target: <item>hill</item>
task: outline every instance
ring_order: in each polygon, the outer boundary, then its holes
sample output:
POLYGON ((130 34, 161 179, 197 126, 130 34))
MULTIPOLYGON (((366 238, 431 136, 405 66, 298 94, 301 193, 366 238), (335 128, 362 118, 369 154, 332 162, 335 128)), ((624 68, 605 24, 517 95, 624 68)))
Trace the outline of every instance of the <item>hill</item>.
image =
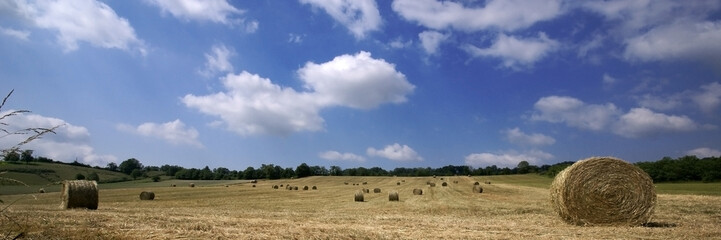
MULTIPOLYGON (((0 169, 1 177, 6 178, 13 179, 34 187, 50 187, 50 189, 60 188, 56 183, 65 180, 69 180, 76 179, 77 174, 81 174, 87 177, 92 173, 97 173, 100 183, 116 182, 121 181, 126 181, 132 178, 128 175, 120 172, 116 172, 103 169, 92 168, 56 163, 33 162, 28 164, 22 163, 11 163, 3 161, 0 164, 0 169)), ((28 188, 17 183, 9 181, 0 181, 2 188, 1 194, 10 194, 23 192, 27 192, 28 188)), ((37 190, 32 187, 31 191, 37 190)))

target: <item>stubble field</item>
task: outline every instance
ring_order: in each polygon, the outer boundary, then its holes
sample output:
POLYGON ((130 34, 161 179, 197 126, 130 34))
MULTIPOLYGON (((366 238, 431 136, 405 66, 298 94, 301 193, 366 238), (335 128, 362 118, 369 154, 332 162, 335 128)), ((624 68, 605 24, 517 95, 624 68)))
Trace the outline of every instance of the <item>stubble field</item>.
POLYGON ((445 179, 426 177, 314 177, 292 180, 261 181, 254 187, 246 181, 193 181, 197 187, 188 188, 189 181, 166 181, 161 183, 100 185, 100 199, 98 210, 60 209, 61 196, 59 192, 39 194, 2 196, 2 200, 13 205, 4 210, 2 220, 3 234, 23 232, 26 239, 469 239, 702 239, 721 238, 721 196, 712 196, 659 194, 655 213, 650 226, 628 227, 588 227, 569 225, 561 221, 550 205, 548 186, 551 180, 536 176, 521 175, 492 177, 445 177, 445 179), (157 195, 154 201, 141 201, 138 197, 141 191, 153 191, 157 195), (354 202, 354 193, 363 188, 372 189, 364 195, 365 202, 354 202), (400 202, 388 202, 389 191, 398 191, 400 202), (477 180, 484 189, 482 194, 472 193, 473 184, 477 180), (423 195, 412 195, 413 188, 423 189, 423 195), (298 186, 300 190, 285 190, 287 184, 298 186), (302 190, 304 186, 317 186, 318 190, 302 190), (427 186, 426 181, 436 182, 436 187, 427 186), (373 193, 373 188, 380 188, 382 193, 373 193), (272 185, 282 185, 279 189, 272 189, 272 185), (448 182, 448 187, 440 186, 442 182, 448 182))

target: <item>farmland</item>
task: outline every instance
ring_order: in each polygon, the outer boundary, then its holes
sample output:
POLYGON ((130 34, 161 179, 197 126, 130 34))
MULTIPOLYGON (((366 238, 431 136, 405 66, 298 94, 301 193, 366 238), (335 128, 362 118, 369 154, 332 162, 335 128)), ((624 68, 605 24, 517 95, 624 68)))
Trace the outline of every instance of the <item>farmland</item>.
MULTIPOLYGON (((98 210, 63 210, 59 208, 61 196, 59 192, 2 196, 4 203, 14 203, 4 213, 9 217, 3 220, 3 228, 11 232, 26 231, 25 237, 30 239, 65 238, 134 239, 215 238, 226 239, 286 239, 290 238, 398 239, 575 238, 683 238, 687 239, 716 238, 721 235, 721 230, 717 227, 721 222, 721 196, 671 194, 673 187, 659 192, 656 211, 651 224, 645 227, 586 227, 569 225, 561 221, 550 207, 548 189, 549 178, 531 174, 487 177, 446 177, 442 182, 439 178, 423 177, 314 177, 291 180, 259 181, 254 188, 251 183, 241 180, 219 181, 188 181, 172 180, 155 183, 124 182, 100 185, 100 202, 98 210), (353 202, 354 193, 362 188, 377 188, 382 188, 382 193, 366 193, 364 202, 353 202), (318 190, 297 190, 273 189, 272 185, 317 186, 318 190), (157 195, 154 201, 141 201, 138 196, 141 191, 153 191, 157 195), (472 184, 478 180, 484 188, 483 194, 471 194, 472 184), (399 191, 400 202, 388 202, 388 191, 399 191), (412 195, 413 188, 423 188, 423 196, 412 195), (438 183, 435 187, 428 187, 427 181, 438 183), (9 224, 7 219, 13 219, 18 225, 9 224), (447 188, 440 185, 443 181, 450 183, 447 188), (196 183, 196 188, 187 187, 190 182, 196 183)), ((707 185, 716 188, 719 184, 707 185)))

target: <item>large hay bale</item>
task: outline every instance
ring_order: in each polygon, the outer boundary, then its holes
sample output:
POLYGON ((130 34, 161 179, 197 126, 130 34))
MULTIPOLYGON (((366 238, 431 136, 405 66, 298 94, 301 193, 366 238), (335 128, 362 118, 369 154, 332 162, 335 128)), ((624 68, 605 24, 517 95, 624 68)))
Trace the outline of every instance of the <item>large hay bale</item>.
POLYGON ((379 188, 374 188, 373 192, 374 190, 374 193, 381 193, 381 189, 379 188))
POLYGON ((592 157, 577 162, 560 172, 554 180, 550 188, 551 202, 554 209, 565 222, 578 225, 603 225, 638 226, 649 222, 656 204, 656 193, 652 180, 647 173, 635 166, 620 159, 609 157, 592 157))
POLYGON ((413 192, 414 195, 422 195, 423 193, 422 189, 414 189, 413 192))
POLYGON ((63 181, 62 194, 62 203, 61 207, 64 209, 75 208, 84 208, 96 210, 98 206, 99 194, 96 181, 80 180, 67 180, 63 181))
POLYGON ((144 191, 140 193, 140 200, 154 200, 155 196, 154 192, 146 191, 144 191))
POLYGON ((481 193, 483 192, 483 188, 479 185, 473 185, 473 193, 481 193))
POLYGON ((363 202, 364 200, 363 192, 359 192, 361 191, 357 192, 356 192, 354 196, 354 201, 357 202, 363 202))
POLYGON ((399 196, 398 192, 393 191, 389 193, 389 201, 399 201, 399 196))
POLYGON ((447 187, 448 185, 448 183, 447 182, 443 182, 442 185, 443 187, 447 187))

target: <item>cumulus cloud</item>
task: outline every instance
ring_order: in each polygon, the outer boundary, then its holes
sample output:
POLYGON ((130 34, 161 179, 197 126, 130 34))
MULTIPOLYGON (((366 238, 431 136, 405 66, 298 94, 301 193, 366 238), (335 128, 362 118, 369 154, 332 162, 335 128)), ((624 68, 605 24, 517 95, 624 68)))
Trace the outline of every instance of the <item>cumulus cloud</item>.
POLYGON ((695 156, 699 158, 716 157, 720 157, 721 155, 721 151, 716 149, 713 149, 705 147, 700 147, 702 148, 698 148, 690 150, 686 152, 686 155, 693 156, 695 156))
POLYGON ((449 38, 449 35, 434 31, 425 31, 418 34, 419 39, 421 43, 422 48, 424 49, 427 54, 432 55, 436 53, 441 43, 445 41, 449 38))
POLYGON ((209 77, 219 73, 226 73, 233 72, 233 67, 229 60, 229 58, 235 55, 235 52, 224 45, 220 44, 212 47, 210 53, 205 54, 206 61, 204 69, 200 70, 199 73, 204 76, 209 77))
POLYGON ((695 94, 691 98, 704 112, 711 113, 721 105, 721 86, 718 82, 714 82, 709 84, 701 86, 701 91, 695 94))
POLYGON ((645 108, 635 108, 623 115, 622 115, 616 124, 614 125, 613 132, 621 136, 632 138, 651 136, 669 132, 684 132, 696 130, 699 126, 692 120, 685 116, 665 115, 667 114, 657 113, 645 108))
POLYGON ((512 143, 520 145, 538 146, 551 145, 555 144, 555 139, 551 137, 541 134, 537 133, 531 134, 527 134, 523 132, 517 127, 516 128, 504 130, 505 139, 512 143))
POLYGON ((324 108, 340 106, 362 109, 372 109, 384 103, 402 103, 407 100, 405 96, 413 91, 414 86, 408 82, 403 74, 395 70, 395 66, 380 59, 374 59, 368 52, 361 52, 355 55, 341 55, 328 62, 318 64, 309 62, 298 71, 299 78, 304 82, 305 91, 299 91, 274 84, 271 80, 244 71, 239 74, 229 74, 221 79, 225 91, 203 96, 189 94, 181 99, 187 107, 196 109, 202 113, 218 117, 228 129, 242 135, 253 135, 260 134, 283 135, 301 131, 322 131, 324 121, 318 112, 324 108))
MULTIPOLYGON (((48 128, 59 126, 55 131, 55 134, 49 133, 29 143, 22 146, 23 149, 30 149, 34 150, 34 155, 47 157, 59 161, 69 162, 76 160, 88 164, 96 166, 103 166, 110 162, 116 162, 117 158, 111 155, 102 155, 94 152, 94 148, 89 145, 90 139, 90 134, 86 127, 76 126, 61 119, 34 114, 22 114, 13 116, 3 119, 3 123, 8 124, 2 127, 10 132, 14 132, 21 129, 35 128, 39 127, 48 128)), ((28 137, 27 135, 10 135, 0 138, 0 149, 6 149, 14 146, 28 137)), ((11 111, 0 113, 0 117, 11 111)))
POLYGON ((590 130, 599 131, 611 124, 620 113, 614 104, 609 103, 604 105, 591 104, 587 104, 575 98, 563 96, 550 96, 539 99, 534 105, 535 112, 531 117, 532 120, 545 121, 555 123, 564 123, 570 126, 590 130))
POLYGON ((682 21, 671 24, 660 26, 638 36, 628 39, 624 55, 625 58, 630 60, 651 61, 657 61, 677 59, 690 59, 719 61, 721 58, 721 21, 713 21, 695 22, 682 21))
POLYGON ((405 19, 431 29, 440 30, 449 28, 469 32, 491 29, 497 29, 505 31, 512 31, 529 27, 538 22, 555 18, 562 13, 560 0, 543 1, 525 0, 492 0, 486 1, 484 7, 468 7, 459 2, 428 0, 395 0, 392 4, 392 9, 405 19))
POLYGON ((136 50, 145 55, 146 51, 144 44, 136 35, 135 31, 127 19, 118 16, 115 11, 106 4, 95 0, 40 0, 36 1, 16 1, 18 11, 22 11, 22 15, 32 21, 37 27, 56 31, 58 43, 63 46, 65 52, 70 52, 78 49, 79 42, 86 42, 94 46, 104 48, 112 48, 126 50, 136 50))
POLYGON ((335 20, 343 25, 358 39, 363 39, 370 32, 380 30, 382 20, 375 0, 300 0, 301 3, 308 4, 322 9, 327 13, 335 20))
POLYGON ((27 41, 30 35, 30 32, 28 31, 12 29, 13 28, 8 28, 0 27, 0 33, 7 36, 13 37, 20 40, 27 41))
POLYGON ((551 52, 556 50, 559 46, 558 42, 547 37, 546 33, 540 32, 537 38, 528 38, 526 39, 518 38, 501 33, 490 47, 486 48, 481 48, 468 44, 464 45, 463 48, 466 52, 475 57, 489 57, 502 59, 502 67, 517 69, 523 67, 528 67, 547 56, 551 52))
POLYGON ((397 143, 393 143, 395 144, 385 146, 385 148, 381 149, 376 149, 370 146, 366 151, 368 156, 375 157, 380 157, 395 161, 422 161, 423 159, 417 152, 410 147, 406 145, 401 145, 397 143))
POLYGON ((470 154, 465 157, 465 164, 474 167, 484 167, 494 165, 501 167, 505 167, 512 168, 517 166, 519 162, 526 161, 532 165, 538 165, 542 163, 546 160, 552 159, 554 157, 552 154, 537 150, 533 150, 526 152, 521 152, 511 151, 496 153, 476 153, 470 154))
POLYGON ((181 19, 188 21, 190 20, 199 21, 209 21, 217 23, 230 24, 232 20, 231 16, 241 14, 244 12, 236 8, 225 0, 146 0, 147 2, 160 8, 165 13, 169 13, 175 17, 181 19))
POLYGON ((188 128, 183 122, 178 119, 168 122, 159 124, 150 122, 144 123, 136 127, 125 125, 119 125, 117 129, 134 133, 142 136, 158 138, 176 145, 187 145, 201 148, 203 146, 198 139, 198 131, 192 127, 188 128))
POLYGON ((351 153, 342 153, 335 151, 325 151, 327 152, 323 152, 319 153, 319 157, 326 160, 333 161, 347 161, 360 162, 364 162, 367 160, 362 156, 361 156, 351 153))

